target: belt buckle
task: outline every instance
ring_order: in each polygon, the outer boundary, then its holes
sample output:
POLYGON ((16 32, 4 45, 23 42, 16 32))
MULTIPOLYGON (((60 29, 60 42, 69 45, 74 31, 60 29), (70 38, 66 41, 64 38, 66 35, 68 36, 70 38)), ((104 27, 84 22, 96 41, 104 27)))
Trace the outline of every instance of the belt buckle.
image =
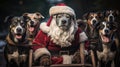
POLYGON ((69 55, 69 51, 61 51, 60 50, 59 55, 69 55))

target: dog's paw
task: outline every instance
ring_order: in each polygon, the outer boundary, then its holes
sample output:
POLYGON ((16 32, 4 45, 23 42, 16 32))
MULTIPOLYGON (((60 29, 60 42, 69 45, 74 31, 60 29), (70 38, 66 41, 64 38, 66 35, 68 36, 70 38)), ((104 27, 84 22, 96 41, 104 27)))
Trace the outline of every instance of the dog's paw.
POLYGON ((43 66, 49 66, 51 63, 50 56, 46 55, 43 55, 40 59, 40 65, 43 66))
POLYGON ((78 52, 76 52, 73 57, 72 62, 73 63, 80 63, 80 53, 78 52))

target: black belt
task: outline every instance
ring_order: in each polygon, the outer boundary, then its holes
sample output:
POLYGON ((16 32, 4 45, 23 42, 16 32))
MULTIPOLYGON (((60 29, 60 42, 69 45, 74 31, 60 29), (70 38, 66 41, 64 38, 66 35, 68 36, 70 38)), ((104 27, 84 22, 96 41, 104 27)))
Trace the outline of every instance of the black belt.
POLYGON ((63 51, 64 50, 58 51, 57 51, 49 50, 52 56, 53 55, 72 55, 76 52, 74 51, 65 50, 63 51))

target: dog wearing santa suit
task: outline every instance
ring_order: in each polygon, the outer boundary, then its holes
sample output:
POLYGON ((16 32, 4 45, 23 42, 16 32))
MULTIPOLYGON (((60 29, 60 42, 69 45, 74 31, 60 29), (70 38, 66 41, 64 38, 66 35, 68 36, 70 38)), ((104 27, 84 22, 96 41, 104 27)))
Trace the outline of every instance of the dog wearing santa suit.
POLYGON ((34 54, 33 52, 34 57, 34 61, 39 64, 42 65, 47 66, 45 65, 56 64, 72 64, 72 59, 73 61, 75 54, 74 56, 75 52, 80 51, 80 53, 81 53, 79 57, 81 57, 81 62, 84 63, 84 45, 86 40, 88 39, 85 33, 81 31, 81 30, 78 26, 76 22, 76 16, 74 11, 71 7, 64 5, 66 4, 61 3, 55 6, 52 6, 49 11, 50 17, 50 18, 47 23, 44 22, 40 24, 40 29, 41 29, 38 33, 33 41, 33 44, 36 44, 33 46, 34 54))

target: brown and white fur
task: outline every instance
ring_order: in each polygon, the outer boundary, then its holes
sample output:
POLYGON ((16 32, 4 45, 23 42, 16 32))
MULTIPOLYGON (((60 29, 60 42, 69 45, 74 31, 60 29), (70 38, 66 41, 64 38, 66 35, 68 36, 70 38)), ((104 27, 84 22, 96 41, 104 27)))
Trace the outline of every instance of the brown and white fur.
POLYGON ((24 13, 23 16, 25 16, 29 18, 30 19, 27 23, 27 32, 26 30, 27 39, 28 39, 30 43, 29 42, 30 46, 32 43, 31 43, 34 38, 36 35, 39 29, 40 21, 43 17, 44 18, 39 12, 34 12, 36 13, 24 13))
POLYGON ((114 67, 114 62, 116 51, 117 49, 114 35, 115 35, 116 28, 112 27, 115 26, 109 22, 106 22, 104 21, 100 23, 99 28, 99 34, 101 41, 101 45, 100 43, 101 47, 102 48, 99 47, 98 49, 100 50, 97 50, 98 63, 98 67, 114 67))
POLYGON ((6 38, 7 45, 5 47, 4 53, 7 64, 8 67, 23 67, 29 65, 27 64, 28 58, 28 52, 29 48, 25 47, 26 43, 27 45, 26 40, 26 21, 28 19, 22 16, 18 17, 14 16, 13 17, 9 17, 8 20, 9 20, 8 23, 10 23, 9 30, 9 32, 6 38))

